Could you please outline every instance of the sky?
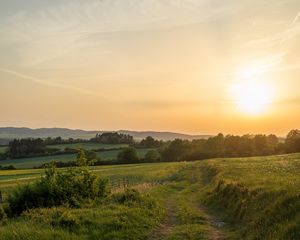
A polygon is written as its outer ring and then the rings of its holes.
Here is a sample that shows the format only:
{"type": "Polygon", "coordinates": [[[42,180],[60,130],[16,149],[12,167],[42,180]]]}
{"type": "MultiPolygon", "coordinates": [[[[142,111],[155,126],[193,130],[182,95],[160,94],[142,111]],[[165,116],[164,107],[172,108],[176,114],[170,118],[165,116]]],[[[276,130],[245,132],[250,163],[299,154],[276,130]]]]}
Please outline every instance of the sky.
{"type": "Polygon", "coordinates": [[[128,129],[135,130],[173,131],[197,134],[215,134],[222,132],[227,134],[272,133],[285,136],[290,129],[300,128],[300,0],[292,0],[150,0],[12,0],[0,2],[0,126],[31,127],[65,127],[77,129],[110,130],[128,129]]]}

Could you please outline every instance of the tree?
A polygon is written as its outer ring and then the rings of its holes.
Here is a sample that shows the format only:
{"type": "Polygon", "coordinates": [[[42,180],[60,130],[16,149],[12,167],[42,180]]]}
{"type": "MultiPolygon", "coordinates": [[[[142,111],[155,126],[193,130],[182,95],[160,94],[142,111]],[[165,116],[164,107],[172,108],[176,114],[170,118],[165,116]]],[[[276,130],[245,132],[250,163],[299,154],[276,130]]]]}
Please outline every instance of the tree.
{"type": "Polygon", "coordinates": [[[139,162],[139,158],[136,149],[132,147],[129,147],[122,149],[118,154],[117,158],[120,163],[135,163],[139,162]]]}
{"type": "Polygon", "coordinates": [[[288,134],[285,141],[286,146],[286,150],[288,153],[299,152],[300,152],[300,130],[296,129],[295,130],[291,130],[288,134]]]}
{"type": "Polygon", "coordinates": [[[162,150],[162,157],[164,161],[176,161],[185,160],[184,157],[189,151],[189,147],[190,145],[188,141],[184,141],[180,139],[176,139],[170,143],[166,148],[162,150]]]}
{"type": "Polygon", "coordinates": [[[268,145],[268,141],[266,135],[258,134],[259,135],[255,135],[253,139],[254,148],[254,152],[256,156],[259,155],[268,155],[269,153],[268,145]]]}
{"type": "Polygon", "coordinates": [[[82,149],[81,148],[78,152],[76,161],[76,165],[80,167],[87,166],[88,164],[88,159],[86,158],[85,151],[82,149]]]}
{"type": "Polygon", "coordinates": [[[162,142],[154,139],[153,137],[149,136],[146,137],[146,138],[141,141],[139,145],[143,147],[150,148],[156,148],[161,146],[162,144],[162,142]]]}
{"type": "Polygon", "coordinates": [[[12,158],[16,158],[30,156],[44,154],[48,151],[45,144],[43,140],[39,138],[35,139],[31,138],[27,138],[29,139],[16,139],[10,142],[9,143],[8,149],[7,151],[7,155],[12,158]]]}
{"type": "Polygon", "coordinates": [[[159,161],[161,157],[160,156],[159,152],[156,150],[149,150],[145,155],[144,159],[146,163],[147,162],[155,162],[159,161]]]}
{"type": "Polygon", "coordinates": [[[133,144],[134,142],[134,141],[133,137],[127,134],[124,134],[116,132],[105,132],[107,133],[97,134],[96,135],[94,138],[90,139],[91,142],[94,142],[108,144],[133,144]]]}

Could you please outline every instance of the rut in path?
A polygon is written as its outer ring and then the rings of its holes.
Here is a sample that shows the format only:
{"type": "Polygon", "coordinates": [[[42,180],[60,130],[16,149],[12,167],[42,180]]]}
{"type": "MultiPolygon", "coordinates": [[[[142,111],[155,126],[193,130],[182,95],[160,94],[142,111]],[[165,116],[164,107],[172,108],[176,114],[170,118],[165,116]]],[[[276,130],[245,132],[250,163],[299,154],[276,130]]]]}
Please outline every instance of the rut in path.
{"type": "MultiPolygon", "coordinates": [[[[154,230],[150,235],[148,239],[149,240],[161,240],[165,239],[172,233],[173,229],[177,226],[176,221],[175,213],[176,206],[174,202],[169,200],[166,205],[166,216],[163,222],[158,226],[154,230]]],[[[220,229],[224,223],[220,221],[208,213],[204,208],[197,206],[194,204],[190,202],[191,206],[197,211],[198,211],[204,216],[207,221],[207,222],[211,229],[208,236],[207,235],[207,240],[221,240],[224,238],[222,233],[220,229]]]]}
{"type": "MultiPolygon", "coordinates": [[[[211,240],[219,240],[224,239],[224,235],[222,233],[220,229],[225,223],[221,221],[209,213],[203,206],[199,206],[198,204],[193,203],[193,205],[206,219],[211,227],[211,231],[210,235],[208,239],[211,240]]],[[[191,182],[195,183],[200,180],[198,179],[197,178],[197,174],[201,171],[197,168],[194,168],[191,172],[190,176],[191,182]]]]}
{"type": "MultiPolygon", "coordinates": [[[[201,183],[202,177],[198,168],[193,168],[188,171],[186,176],[188,181],[190,185],[184,189],[176,190],[168,195],[165,201],[165,205],[166,215],[164,219],[161,224],[156,227],[149,236],[148,240],[158,240],[171,239],[174,233],[178,234],[178,229],[185,224],[179,216],[182,212],[182,206],[186,206],[190,210],[186,210],[192,215],[187,215],[195,218],[199,217],[199,214],[205,219],[204,222],[188,222],[191,220],[187,220],[187,224],[191,223],[192,225],[199,224],[199,230],[202,227],[210,229],[205,233],[205,237],[199,233],[201,235],[193,235],[193,237],[188,239],[200,240],[198,239],[215,240],[220,240],[224,238],[221,227],[225,224],[220,221],[209,213],[205,208],[199,205],[199,201],[196,200],[198,191],[201,191],[203,185],[201,183]],[[178,198],[182,200],[179,203],[178,198]]],[[[189,231],[187,227],[187,232],[189,231]]]]}
{"type": "Polygon", "coordinates": [[[212,229],[210,235],[208,239],[211,240],[220,240],[224,239],[224,237],[220,229],[224,224],[225,223],[221,221],[216,218],[208,213],[206,209],[202,207],[197,206],[197,208],[203,215],[207,220],[212,229]]]}
{"type": "Polygon", "coordinates": [[[172,230],[172,229],[175,225],[175,214],[174,205],[173,201],[169,200],[166,204],[166,217],[162,223],[151,233],[148,239],[149,240],[160,240],[165,238],[172,230]]]}

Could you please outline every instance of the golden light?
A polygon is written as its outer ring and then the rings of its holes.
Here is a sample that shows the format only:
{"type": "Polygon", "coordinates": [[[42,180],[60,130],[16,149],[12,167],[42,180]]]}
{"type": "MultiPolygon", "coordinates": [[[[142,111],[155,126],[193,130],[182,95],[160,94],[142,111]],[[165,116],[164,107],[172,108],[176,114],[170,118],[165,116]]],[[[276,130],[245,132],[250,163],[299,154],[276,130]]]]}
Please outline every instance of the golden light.
{"type": "Polygon", "coordinates": [[[233,97],[238,110],[238,111],[253,115],[256,115],[261,114],[266,111],[267,111],[272,99],[272,90],[270,86],[264,83],[262,83],[254,81],[249,81],[233,85],[232,90],[233,97]]]}
{"type": "Polygon", "coordinates": [[[230,90],[231,98],[236,106],[238,111],[249,115],[259,115],[265,112],[270,109],[271,105],[274,95],[274,91],[273,86],[269,80],[270,74],[270,70],[274,64],[269,62],[265,60],[256,60],[249,63],[243,67],[238,68],[238,70],[235,74],[234,82],[231,86],[230,90]]]}

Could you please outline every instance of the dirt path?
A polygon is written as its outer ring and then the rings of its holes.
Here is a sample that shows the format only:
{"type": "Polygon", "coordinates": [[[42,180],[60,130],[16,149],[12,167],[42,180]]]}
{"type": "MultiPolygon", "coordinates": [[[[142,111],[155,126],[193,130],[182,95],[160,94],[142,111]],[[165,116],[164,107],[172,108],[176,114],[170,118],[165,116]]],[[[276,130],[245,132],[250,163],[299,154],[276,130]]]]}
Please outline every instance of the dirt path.
{"type": "Polygon", "coordinates": [[[203,206],[199,206],[199,193],[204,185],[201,184],[202,178],[201,174],[198,168],[186,169],[186,176],[181,182],[179,181],[173,182],[172,188],[170,185],[169,193],[165,197],[165,207],[166,215],[164,219],[152,232],[149,236],[148,240],[182,239],[199,240],[199,239],[214,240],[220,240],[224,239],[224,236],[222,228],[224,223],[209,213],[203,206]]]}
{"type": "MultiPolygon", "coordinates": [[[[221,230],[225,223],[219,219],[209,213],[205,207],[197,205],[194,203],[193,202],[194,207],[206,218],[208,222],[211,227],[212,231],[211,232],[211,236],[209,236],[209,240],[219,240],[224,239],[224,235],[221,230]]],[[[191,182],[194,183],[200,180],[201,181],[203,181],[203,178],[199,177],[198,174],[199,174],[200,170],[197,168],[193,168],[190,175],[191,178],[191,182]]]]}
{"type": "Polygon", "coordinates": [[[159,240],[164,239],[167,235],[171,233],[172,229],[175,225],[175,215],[174,202],[170,200],[169,199],[166,203],[166,216],[164,220],[160,225],[156,227],[149,237],[148,240],[159,240]]]}
{"type": "Polygon", "coordinates": [[[209,240],[219,240],[224,239],[224,236],[220,228],[224,226],[225,223],[221,221],[207,212],[207,210],[201,206],[202,207],[197,206],[198,210],[204,215],[212,229],[211,234],[209,237],[209,240]]]}

